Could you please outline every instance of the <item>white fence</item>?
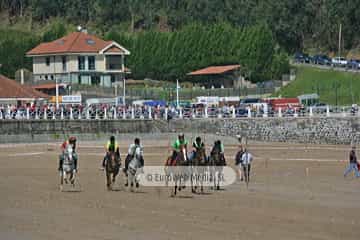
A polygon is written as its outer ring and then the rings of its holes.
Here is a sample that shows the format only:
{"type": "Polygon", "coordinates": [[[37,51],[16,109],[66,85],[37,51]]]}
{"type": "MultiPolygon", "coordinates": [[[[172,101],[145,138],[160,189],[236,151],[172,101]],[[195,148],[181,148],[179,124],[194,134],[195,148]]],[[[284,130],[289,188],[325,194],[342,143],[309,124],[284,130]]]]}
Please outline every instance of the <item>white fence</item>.
{"type": "Polygon", "coordinates": [[[215,118],[263,118],[286,117],[290,118],[303,117],[332,117],[330,116],[343,117],[360,116],[359,111],[352,107],[341,107],[309,108],[300,110],[288,109],[279,109],[276,111],[271,111],[265,112],[261,109],[252,109],[248,107],[225,107],[219,108],[215,107],[195,108],[181,108],[177,109],[173,108],[137,107],[117,107],[113,106],[101,107],[93,107],[85,108],[77,106],[66,106],[59,109],[52,107],[46,108],[16,108],[4,107],[0,108],[0,120],[85,120],[100,120],[133,119],[163,119],[167,120],[174,119],[192,119],[215,118]]]}

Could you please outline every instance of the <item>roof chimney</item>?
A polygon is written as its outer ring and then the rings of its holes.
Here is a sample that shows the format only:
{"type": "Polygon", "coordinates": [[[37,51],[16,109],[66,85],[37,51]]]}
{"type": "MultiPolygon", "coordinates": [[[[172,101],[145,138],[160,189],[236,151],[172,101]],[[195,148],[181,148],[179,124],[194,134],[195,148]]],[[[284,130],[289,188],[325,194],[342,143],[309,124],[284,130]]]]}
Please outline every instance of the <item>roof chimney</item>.
{"type": "Polygon", "coordinates": [[[77,31],[80,32],[87,34],[88,32],[86,28],[81,26],[80,24],[77,28],[77,31]]]}

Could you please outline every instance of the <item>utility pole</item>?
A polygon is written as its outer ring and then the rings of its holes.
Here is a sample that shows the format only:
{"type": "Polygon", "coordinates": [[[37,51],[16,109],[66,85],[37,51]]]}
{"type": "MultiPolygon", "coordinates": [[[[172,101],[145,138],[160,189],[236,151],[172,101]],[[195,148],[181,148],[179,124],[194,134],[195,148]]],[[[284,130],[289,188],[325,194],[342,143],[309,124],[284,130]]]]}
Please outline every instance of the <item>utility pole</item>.
{"type": "Polygon", "coordinates": [[[176,98],[177,108],[179,108],[179,88],[180,88],[178,79],[177,78],[176,91],[176,98]]]}
{"type": "Polygon", "coordinates": [[[340,22],[339,31],[339,38],[338,42],[339,40],[338,45],[338,54],[340,58],[341,56],[341,44],[342,30],[342,25],[340,22]]]}

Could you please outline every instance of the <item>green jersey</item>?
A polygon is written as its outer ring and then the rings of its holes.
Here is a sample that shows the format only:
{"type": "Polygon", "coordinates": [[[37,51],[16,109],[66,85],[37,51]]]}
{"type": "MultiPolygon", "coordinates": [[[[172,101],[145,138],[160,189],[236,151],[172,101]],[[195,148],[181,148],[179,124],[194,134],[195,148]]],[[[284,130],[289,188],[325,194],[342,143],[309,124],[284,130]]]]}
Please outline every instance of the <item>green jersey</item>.
{"type": "Polygon", "coordinates": [[[175,150],[179,151],[180,150],[180,146],[183,145],[187,145],[188,143],[186,139],[184,141],[180,141],[178,138],[173,144],[172,146],[175,150]]]}

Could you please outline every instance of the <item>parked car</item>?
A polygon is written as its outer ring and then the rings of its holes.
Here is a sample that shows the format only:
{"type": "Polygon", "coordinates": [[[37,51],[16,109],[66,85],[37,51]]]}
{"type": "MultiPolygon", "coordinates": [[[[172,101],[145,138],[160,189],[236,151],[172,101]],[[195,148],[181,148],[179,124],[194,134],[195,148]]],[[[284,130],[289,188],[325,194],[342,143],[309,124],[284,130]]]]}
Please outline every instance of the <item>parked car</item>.
{"type": "Polygon", "coordinates": [[[332,59],[332,66],[346,67],[348,63],[348,61],[343,57],[336,57],[332,59]]]}
{"type": "Polygon", "coordinates": [[[352,60],[349,60],[347,64],[347,68],[352,69],[360,69],[360,60],[354,59],[350,59],[352,60]]]}
{"type": "Polygon", "coordinates": [[[312,106],[310,107],[312,107],[312,111],[315,113],[326,113],[328,106],[327,104],[323,103],[317,103],[312,106]]]}
{"type": "Polygon", "coordinates": [[[315,55],[312,60],[312,61],[314,64],[325,65],[329,65],[331,64],[331,60],[328,56],[324,55],[315,55]]]}
{"type": "Polygon", "coordinates": [[[312,57],[307,54],[303,53],[296,53],[294,57],[295,61],[295,62],[304,63],[311,63],[312,61],[312,57]]]}

